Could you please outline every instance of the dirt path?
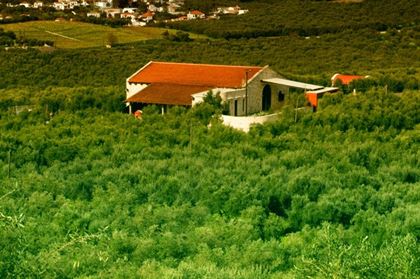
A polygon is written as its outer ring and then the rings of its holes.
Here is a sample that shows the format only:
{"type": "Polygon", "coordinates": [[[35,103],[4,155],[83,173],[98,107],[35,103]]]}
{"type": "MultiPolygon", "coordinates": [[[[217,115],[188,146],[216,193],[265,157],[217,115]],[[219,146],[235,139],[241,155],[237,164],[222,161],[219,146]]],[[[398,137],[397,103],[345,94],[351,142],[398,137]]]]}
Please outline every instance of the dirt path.
{"type": "Polygon", "coordinates": [[[81,40],[74,38],[69,37],[64,35],[61,35],[61,34],[49,31],[44,31],[50,34],[62,37],[68,39],[76,41],[81,41],[81,40]]]}

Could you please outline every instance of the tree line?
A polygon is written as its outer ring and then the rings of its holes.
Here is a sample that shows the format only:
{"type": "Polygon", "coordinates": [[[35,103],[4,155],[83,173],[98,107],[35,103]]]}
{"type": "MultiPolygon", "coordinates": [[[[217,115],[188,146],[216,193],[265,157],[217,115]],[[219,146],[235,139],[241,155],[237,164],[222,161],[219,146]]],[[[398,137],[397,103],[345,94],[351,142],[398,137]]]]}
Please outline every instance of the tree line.
{"type": "Polygon", "coordinates": [[[185,42],[183,33],[178,33],[177,40],[155,40],[116,46],[111,49],[96,48],[90,49],[58,50],[47,53],[35,50],[0,50],[1,75],[0,88],[27,86],[43,87],[54,86],[68,87],[77,86],[102,86],[125,85],[125,79],[150,60],[220,64],[269,66],[287,78],[328,86],[331,82],[330,78],[336,73],[369,75],[370,79],[356,82],[354,86],[361,91],[366,91],[373,87],[387,87],[390,92],[400,92],[406,89],[418,89],[420,77],[416,48],[416,38],[419,32],[414,28],[405,28],[400,31],[391,30],[384,34],[367,30],[324,35],[319,37],[306,38],[294,36],[232,40],[197,40],[185,42]],[[32,76],[33,80],[26,77],[32,76]]]}
{"type": "Polygon", "coordinates": [[[29,39],[21,37],[17,37],[15,33],[12,31],[6,31],[5,32],[3,28],[0,28],[0,46],[41,46],[46,45],[53,46],[55,42],[47,40],[29,39]]]}
{"type": "MultiPolygon", "coordinates": [[[[335,1],[312,1],[286,0],[284,1],[253,1],[241,4],[242,8],[249,9],[249,13],[239,16],[222,16],[220,20],[196,21],[191,21],[171,23],[161,23],[175,28],[197,33],[202,33],[212,37],[229,39],[263,37],[280,36],[295,34],[302,36],[316,36],[331,33],[339,33],[345,31],[356,31],[362,29],[369,29],[379,31],[410,26],[418,26],[420,18],[416,11],[420,9],[418,1],[408,0],[401,0],[389,2],[379,1],[363,1],[359,3],[346,4],[335,1]]],[[[210,1],[199,1],[205,3],[210,1]]]]}

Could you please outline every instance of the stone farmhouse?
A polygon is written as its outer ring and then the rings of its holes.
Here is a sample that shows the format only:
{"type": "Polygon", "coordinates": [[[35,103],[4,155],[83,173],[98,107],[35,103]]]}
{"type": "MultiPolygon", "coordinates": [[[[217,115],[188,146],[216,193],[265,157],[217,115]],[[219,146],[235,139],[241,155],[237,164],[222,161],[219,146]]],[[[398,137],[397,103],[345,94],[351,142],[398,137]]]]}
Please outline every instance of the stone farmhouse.
{"type": "MultiPolygon", "coordinates": [[[[272,90],[270,85],[264,84],[259,80],[266,78],[281,77],[268,67],[230,66],[220,65],[156,62],[151,61],[142,68],[127,79],[127,101],[132,109],[147,104],[155,104],[165,106],[179,105],[186,106],[192,106],[203,101],[206,94],[211,90],[214,94],[220,93],[222,100],[229,103],[230,111],[230,115],[243,115],[269,109],[273,106],[276,107],[280,98],[271,96],[277,94],[276,90],[272,90]]],[[[281,88],[280,95],[287,91],[287,88],[281,88]]]]}
{"type": "Polygon", "coordinates": [[[293,81],[285,79],[268,66],[263,67],[251,66],[237,66],[202,64],[159,62],[151,61],[132,75],[126,81],[126,102],[131,113],[149,104],[160,105],[164,111],[168,106],[183,106],[190,107],[203,101],[204,97],[210,92],[214,94],[220,94],[223,102],[227,102],[229,107],[229,115],[236,116],[245,116],[263,111],[277,110],[282,106],[290,88],[296,88],[313,92],[320,90],[328,91],[330,88],[293,81]]]}

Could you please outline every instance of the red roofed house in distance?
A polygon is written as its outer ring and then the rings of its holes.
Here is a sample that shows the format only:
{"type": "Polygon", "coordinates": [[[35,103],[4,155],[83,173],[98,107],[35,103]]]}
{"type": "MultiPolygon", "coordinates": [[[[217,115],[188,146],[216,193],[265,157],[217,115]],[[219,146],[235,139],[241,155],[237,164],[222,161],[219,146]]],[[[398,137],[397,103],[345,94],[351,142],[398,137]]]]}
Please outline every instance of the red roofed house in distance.
{"type": "Polygon", "coordinates": [[[187,15],[187,19],[190,20],[200,19],[204,19],[206,16],[203,12],[196,10],[192,10],[194,11],[190,11],[187,15]]]}
{"type": "Polygon", "coordinates": [[[331,79],[332,83],[332,86],[336,86],[337,85],[337,81],[340,81],[342,85],[346,85],[347,86],[354,80],[367,78],[370,76],[352,75],[348,75],[335,73],[331,79]]]}

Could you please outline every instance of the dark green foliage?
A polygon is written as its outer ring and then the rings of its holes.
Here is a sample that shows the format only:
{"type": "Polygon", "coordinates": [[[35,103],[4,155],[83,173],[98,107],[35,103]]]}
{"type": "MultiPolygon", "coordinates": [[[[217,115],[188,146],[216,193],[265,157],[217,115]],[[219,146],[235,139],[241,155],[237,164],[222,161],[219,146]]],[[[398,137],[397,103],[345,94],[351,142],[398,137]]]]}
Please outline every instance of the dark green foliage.
{"type": "Polygon", "coordinates": [[[162,37],[167,40],[171,41],[180,42],[188,42],[193,40],[190,38],[188,33],[180,31],[178,31],[174,34],[170,34],[167,30],[162,33],[162,37]]]}
{"type": "Polygon", "coordinates": [[[236,5],[238,1],[234,0],[204,0],[206,1],[198,0],[186,0],[182,8],[186,11],[197,10],[207,13],[214,11],[218,7],[231,6],[236,5]]]}
{"type": "MultiPolygon", "coordinates": [[[[418,137],[420,99],[417,92],[405,92],[399,97],[381,90],[357,96],[345,95],[325,96],[317,114],[303,114],[296,123],[286,114],[276,122],[253,128],[248,135],[224,126],[214,120],[209,128],[199,112],[203,107],[191,109],[174,108],[164,116],[152,108],[144,109],[142,121],[121,113],[119,107],[99,103],[106,99],[120,100],[122,91],[115,88],[51,88],[38,92],[42,97],[32,96],[30,90],[3,90],[0,117],[0,267],[1,277],[41,277],[46,276],[69,277],[115,277],[128,273],[147,278],[169,273],[182,275],[215,277],[264,278],[272,276],[318,276],[345,277],[349,274],[363,278],[392,277],[414,278],[419,274],[418,251],[419,158],[418,137]],[[16,113],[13,106],[31,103],[32,111],[16,113]],[[7,173],[10,149],[10,179],[7,173]]],[[[213,108],[219,104],[217,97],[208,95],[205,105],[213,108]]]]}
{"type": "MultiPolygon", "coordinates": [[[[367,28],[378,31],[385,31],[392,28],[399,28],[418,24],[420,19],[418,12],[420,5],[417,1],[410,0],[382,1],[362,1],[362,3],[344,4],[337,1],[317,1],[286,0],[274,1],[253,1],[241,4],[241,8],[249,9],[249,13],[238,16],[224,16],[219,20],[211,20],[202,22],[190,21],[169,24],[177,28],[197,33],[203,33],[213,37],[230,39],[280,36],[294,34],[301,36],[316,36],[331,33],[340,33],[344,31],[353,31],[367,28]]],[[[205,10],[211,10],[213,1],[189,1],[192,8],[201,8],[205,10]]]]}
{"type": "Polygon", "coordinates": [[[222,113],[228,113],[228,103],[223,103],[219,93],[214,93],[210,91],[204,98],[202,103],[195,106],[192,110],[193,115],[198,119],[205,125],[209,124],[212,119],[216,120],[222,113]]]}
{"type": "Polygon", "coordinates": [[[84,22],[104,25],[112,27],[119,27],[126,26],[131,23],[130,19],[120,18],[109,18],[99,17],[101,18],[93,17],[81,17],[77,20],[84,22]]]}

